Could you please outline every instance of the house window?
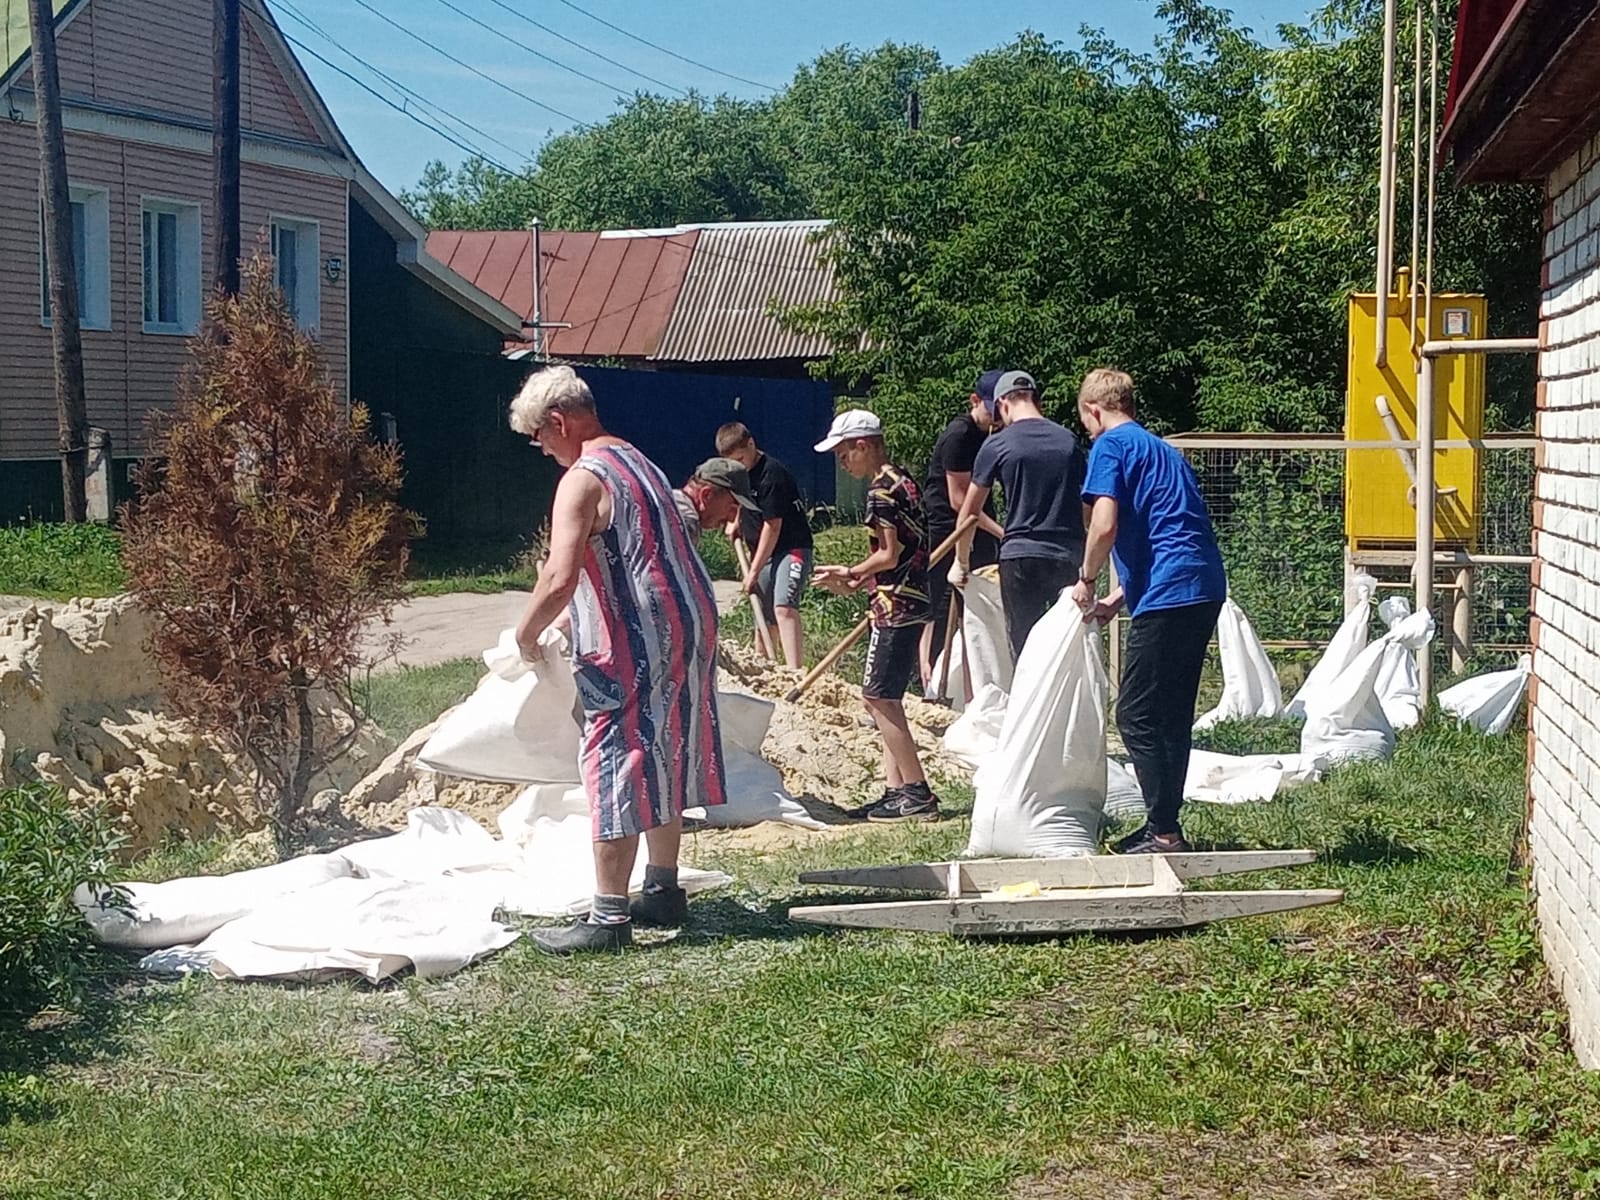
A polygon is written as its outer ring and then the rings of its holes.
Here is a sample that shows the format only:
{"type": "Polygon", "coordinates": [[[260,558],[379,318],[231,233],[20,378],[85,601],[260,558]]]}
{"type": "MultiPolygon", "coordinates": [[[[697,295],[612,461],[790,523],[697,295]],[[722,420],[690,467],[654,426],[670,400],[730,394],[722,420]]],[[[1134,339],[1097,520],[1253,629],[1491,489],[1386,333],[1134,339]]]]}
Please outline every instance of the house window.
{"type": "MultiPolygon", "coordinates": [[[[109,205],[107,190],[75,186],[70,189],[73,255],[77,282],[81,329],[107,331],[110,327],[109,205]]],[[[41,322],[50,325],[51,309],[47,261],[48,251],[41,203],[40,282],[41,298],[41,322]]]]}
{"type": "Polygon", "coordinates": [[[297,324],[305,330],[316,330],[320,319],[319,226],[315,221],[275,217],[271,221],[271,240],[276,281],[297,324]]]}
{"type": "Polygon", "coordinates": [[[143,328],[146,333],[191,334],[198,327],[200,318],[200,209],[198,205],[176,202],[147,200],[142,205],[143,279],[143,328]]]}

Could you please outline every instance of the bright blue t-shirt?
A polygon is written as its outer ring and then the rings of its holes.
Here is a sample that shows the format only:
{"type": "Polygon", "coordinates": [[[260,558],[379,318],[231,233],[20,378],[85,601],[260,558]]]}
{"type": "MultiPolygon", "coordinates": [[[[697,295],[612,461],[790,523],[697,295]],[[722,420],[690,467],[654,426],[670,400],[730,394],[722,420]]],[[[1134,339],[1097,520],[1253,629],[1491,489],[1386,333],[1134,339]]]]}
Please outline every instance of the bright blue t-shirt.
{"type": "Polygon", "coordinates": [[[1224,568],[1209,515],[1193,471],[1181,453],[1137,423],[1129,421],[1102,432],[1092,443],[1082,498],[1088,505],[1101,496],[1114,498],[1118,505],[1118,523],[1113,556],[1130,615],[1226,599],[1227,587],[1224,568]]]}

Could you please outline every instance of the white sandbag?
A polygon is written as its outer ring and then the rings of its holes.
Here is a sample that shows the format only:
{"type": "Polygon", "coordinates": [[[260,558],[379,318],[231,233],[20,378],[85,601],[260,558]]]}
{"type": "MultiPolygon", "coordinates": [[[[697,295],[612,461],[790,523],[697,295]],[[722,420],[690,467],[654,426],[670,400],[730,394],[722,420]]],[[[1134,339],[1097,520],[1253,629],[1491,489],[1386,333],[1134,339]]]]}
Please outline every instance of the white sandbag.
{"type": "Polygon", "coordinates": [[[1184,800],[1224,804],[1236,804],[1270,800],[1283,788],[1317,781],[1316,769],[1303,766],[1301,755],[1252,755],[1240,756],[1193,750],[1190,757],[1184,788],[1184,800]]]}
{"type": "Polygon", "coordinates": [[[720,735],[725,754],[734,748],[759,757],[775,710],[774,702],[750,694],[718,690],[717,707],[720,735]]]}
{"type": "Polygon", "coordinates": [[[356,972],[374,983],[411,965],[421,979],[446,975],[514,941],[520,935],[493,919],[497,890],[480,878],[441,877],[428,882],[393,879],[338,879],[282,898],[218,929],[198,945],[161,951],[145,957],[140,966],[159,973],[205,971],[219,978],[307,978],[334,972],[356,972]]]}
{"type": "Polygon", "coordinates": [[[1303,766],[1321,771],[1343,761],[1389,757],[1396,741],[1393,728],[1376,693],[1377,679],[1391,646],[1398,645],[1412,651],[1430,643],[1434,630],[1431,614],[1422,611],[1403,618],[1381,638],[1369,645],[1337,678],[1311,696],[1301,740],[1301,757],[1303,766]]]}
{"type": "Polygon", "coordinates": [[[1282,714],[1283,706],[1280,683],[1276,670],[1246,616],[1230,596],[1225,602],[1218,618],[1217,635],[1224,689],[1218,704],[1194,723],[1195,730],[1208,729],[1223,720],[1249,718],[1275,718],[1282,714]]]}
{"type": "Polygon", "coordinates": [[[1479,730],[1494,735],[1503,734],[1508,729],[1526,690],[1532,667],[1532,656],[1524,654],[1519,659],[1517,667],[1510,670],[1486,673],[1466,679],[1439,693],[1437,699],[1444,711],[1479,730]]]}
{"type": "Polygon", "coordinates": [[[536,664],[523,663],[511,629],[504,632],[497,646],[483,655],[488,671],[473,694],[445,719],[419,752],[416,761],[420,767],[463,778],[496,782],[577,782],[580,730],[574,711],[577,694],[563,634],[551,628],[540,638],[541,660],[536,664]]]}
{"type": "Polygon", "coordinates": [[[1288,717],[1307,717],[1313,697],[1328,690],[1366,648],[1371,617],[1371,602],[1376,590],[1376,581],[1371,575],[1359,574],[1353,581],[1346,616],[1320,659],[1283,712],[1288,717]]]}
{"type": "Polygon", "coordinates": [[[932,665],[929,683],[924,692],[924,698],[931,701],[947,701],[952,711],[958,714],[964,712],[968,701],[966,682],[966,659],[963,636],[955,636],[950,643],[950,665],[947,672],[945,665],[945,657],[942,646],[937,648],[937,654],[932,665]],[[942,679],[946,680],[944,688],[940,689],[938,682],[942,679]]]}
{"type": "Polygon", "coordinates": [[[826,825],[812,817],[784,787],[781,770],[755,755],[735,746],[728,746],[725,739],[724,770],[727,798],[724,804],[712,806],[703,805],[685,809],[684,817],[700,821],[710,827],[746,827],[769,821],[775,821],[812,829],[825,829],[826,825]]]}
{"type": "Polygon", "coordinates": [[[1016,671],[998,745],[975,774],[976,796],[968,856],[1060,856],[1096,853],[1106,794],[1106,679],[1096,627],[1087,621],[1070,598],[1061,598],[1033,628],[1016,671]]]}
{"type": "Polygon", "coordinates": [[[1007,694],[992,682],[979,690],[957,719],[947,728],[942,739],[944,749],[970,769],[976,770],[998,745],[1008,700],[1007,694]]]}
{"type": "Polygon", "coordinates": [[[1144,819],[1148,814],[1141,788],[1130,765],[1125,766],[1108,757],[1107,762],[1107,787],[1104,811],[1106,817],[1113,820],[1144,819]]]}
{"type": "Polygon", "coordinates": [[[1011,693],[1014,671],[1007,636],[999,583],[981,574],[974,573],[963,590],[964,610],[962,626],[965,656],[975,697],[986,685],[992,685],[1004,693],[1011,693]]]}
{"type": "Polygon", "coordinates": [[[80,884],[73,898],[97,938],[110,945],[141,948],[163,948],[200,941],[219,928],[283,897],[353,873],[350,864],[337,854],[311,854],[259,868],[218,876],[199,876],[158,883],[134,883],[121,885],[128,898],[128,910],[108,907],[107,890],[80,884]]]}
{"type": "MultiPolygon", "coordinates": [[[[1398,642],[1390,641],[1373,687],[1390,725],[1397,731],[1417,726],[1422,714],[1421,682],[1415,655],[1398,642]]],[[[1411,615],[1411,603],[1403,596],[1395,595],[1381,602],[1378,607],[1379,615],[1387,630],[1393,630],[1398,623],[1411,615]]]]}

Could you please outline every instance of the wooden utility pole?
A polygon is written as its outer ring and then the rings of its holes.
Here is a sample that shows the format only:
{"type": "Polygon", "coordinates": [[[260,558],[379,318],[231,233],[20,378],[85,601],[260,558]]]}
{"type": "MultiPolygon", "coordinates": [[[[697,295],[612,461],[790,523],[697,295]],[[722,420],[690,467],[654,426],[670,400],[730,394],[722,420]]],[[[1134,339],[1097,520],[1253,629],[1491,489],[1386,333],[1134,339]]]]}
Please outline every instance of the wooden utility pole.
{"type": "Polygon", "coordinates": [[[46,268],[51,310],[51,331],[65,517],[69,522],[82,523],[87,517],[86,478],[89,433],[82,353],[76,264],[73,249],[73,227],[62,115],[60,81],[57,61],[52,0],[29,0],[35,99],[46,250],[46,268]]]}
{"type": "Polygon", "coordinates": [[[215,290],[230,296],[238,294],[240,283],[240,144],[240,0],[213,0],[213,92],[214,226],[213,257],[215,290]]]}

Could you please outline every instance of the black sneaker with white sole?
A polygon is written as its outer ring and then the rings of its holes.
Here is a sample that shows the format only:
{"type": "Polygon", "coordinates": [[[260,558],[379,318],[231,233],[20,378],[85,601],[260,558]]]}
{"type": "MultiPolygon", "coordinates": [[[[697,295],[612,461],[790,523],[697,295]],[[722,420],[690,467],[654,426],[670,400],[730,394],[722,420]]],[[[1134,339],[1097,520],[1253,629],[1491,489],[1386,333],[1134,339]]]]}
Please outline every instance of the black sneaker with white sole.
{"type": "Polygon", "coordinates": [[[900,790],[886,787],[877,799],[844,811],[843,815],[850,819],[863,820],[868,819],[871,813],[887,805],[900,794],[900,790]]]}
{"type": "Polygon", "coordinates": [[[908,785],[887,797],[867,814],[867,819],[872,822],[881,823],[910,821],[937,822],[941,816],[938,799],[925,783],[908,785]]]}
{"type": "Polygon", "coordinates": [[[1187,853],[1191,852],[1192,848],[1184,839],[1180,833],[1168,839],[1158,836],[1146,826],[1137,831],[1132,835],[1117,842],[1114,847],[1116,853],[1125,855],[1187,853]]]}

